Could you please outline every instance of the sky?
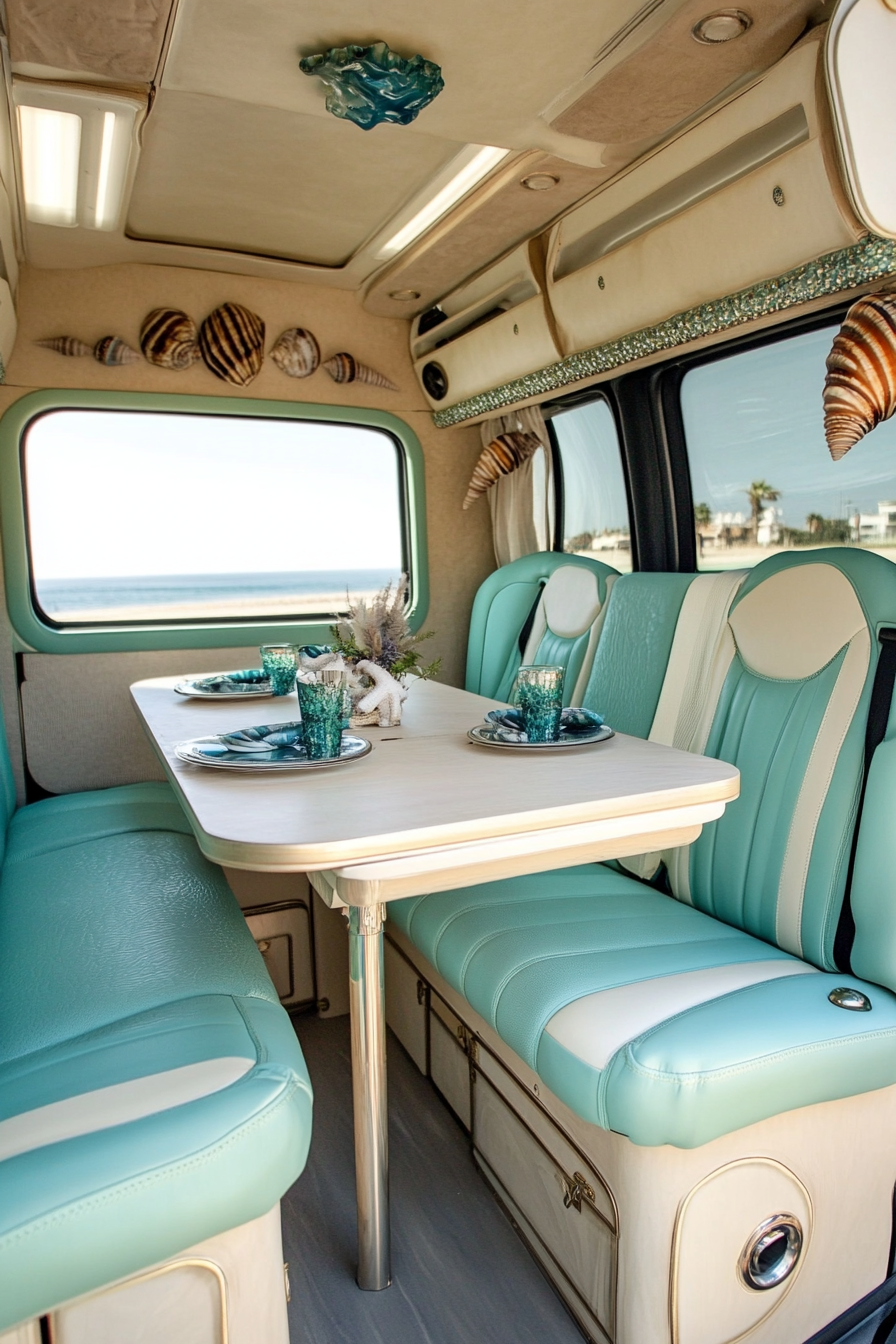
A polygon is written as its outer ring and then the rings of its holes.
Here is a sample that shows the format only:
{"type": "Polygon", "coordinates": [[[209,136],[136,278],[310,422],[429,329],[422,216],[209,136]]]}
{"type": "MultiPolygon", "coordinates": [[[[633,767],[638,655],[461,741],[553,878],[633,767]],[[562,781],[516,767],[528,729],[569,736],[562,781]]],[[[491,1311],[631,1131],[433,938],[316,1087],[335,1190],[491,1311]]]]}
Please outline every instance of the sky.
{"type": "Polygon", "coordinates": [[[583,406],[558,414],[552,421],[561,451],[564,488],[564,524],[565,540],[589,531],[600,532],[622,528],[628,530],[627,503],[615,423],[608,404],[600,398],[583,406]]]}
{"type": "Polygon", "coordinates": [[[785,525],[805,529],[807,513],[814,512],[833,519],[854,516],[855,512],[876,513],[880,501],[896,499],[896,418],[883,423],[862,439],[837,464],[832,461],[824,439],[822,398],[826,359],[838,329],[834,326],[735,355],[695,368],[685,376],[681,395],[694,501],[708,503],[712,511],[751,513],[745,490],[752,481],[763,479],[782,492],[776,507],[781,508],[785,525]]]}
{"type": "Polygon", "coordinates": [[[397,448],[390,436],[370,428],[259,418],[64,410],[45,415],[32,424],[26,437],[25,470],[35,579],[341,569],[402,569],[397,448]]]}

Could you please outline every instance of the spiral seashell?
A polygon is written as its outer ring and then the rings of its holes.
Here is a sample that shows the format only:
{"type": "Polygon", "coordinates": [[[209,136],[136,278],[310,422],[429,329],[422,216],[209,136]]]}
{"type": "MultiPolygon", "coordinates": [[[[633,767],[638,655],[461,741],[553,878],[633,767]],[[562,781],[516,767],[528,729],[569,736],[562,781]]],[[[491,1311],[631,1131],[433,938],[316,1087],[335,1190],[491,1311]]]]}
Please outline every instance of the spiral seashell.
{"type": "Polygon", "coordinates": [[[474,469],[462,507],[465,510],[503,475],[509,475],[531,457],[542,445],[535,434],[519,432],[509,432],[499,435],[484,448],[474,469]]]}
{"type": "Polygon", "coordinates": [[[284,330],[270,351],[270,356],[282,372],[293,378],[304,378],[310,376],[317,368],[320,362],[320,350],[317,340],[311,332],[300,327],[284,330]]]}
{"type": "Polygon", "coordinates": [[[896,412],[896,294],[879,294],[859,299],[848,311],[826,362],[827,372],[824,390],[824,419],[825,433],[832,459],[839,460],[861,438],[896,412]]]}
{"type": "Polygon", "coordinates": [[[216,376],[237,386],[246,386],[255,379],[263,366],[264,352],[265,324],[259,316],[240,304],[227,302],[216,309],[203,321],[199,334],[199,343],[202,357],[207,366],[216,376]]]}
{"type": "Polygon", "coordinates": [[[93,354],[93,347],[73,337],[57,337],[38,340],[34,343],[41,347],[69,357],[85,357],[93,354]]]}
{"type": "Polygon", "coordinates": [[[349,383],[355,381],[397,391],[397,386],[388,378],[358,361],[348,352],[339,352],[324,362],[323,366],[336,383],[349,383]]]}
{"type": "Polygon", "coordinates": [[[141,362],[141,357],[139,353],[125,343],[122,339],[115,336],[106,336],[96,343],[93,349],[94,358],[99,362],[108,366],[120,366],[141,362]]]}
{"type": "Polygon", "coordinates": [[[157,308],[148,314],[142,325],[140,336],[141,349],[147,361],[160,367],[181,371],[190,367],[202,357],[197,341],[197,328],[192,319],[184,312],[170,308],[157,308]]]}

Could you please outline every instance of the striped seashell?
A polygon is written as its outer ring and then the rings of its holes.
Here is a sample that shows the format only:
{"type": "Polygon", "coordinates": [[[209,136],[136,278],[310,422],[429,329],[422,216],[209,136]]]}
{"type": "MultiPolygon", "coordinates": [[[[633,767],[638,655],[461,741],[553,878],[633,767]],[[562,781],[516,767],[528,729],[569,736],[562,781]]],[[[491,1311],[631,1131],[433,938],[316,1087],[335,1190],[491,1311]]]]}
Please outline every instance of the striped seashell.
{"type": "Polygon", "coordinates": [[[157,308],[148,314],[142,325],[140,336],[141,349],[146,360],[152,364],[165,368],[181,371],[190,367],[200,359],[201,355],[197,341],[197,328],[192,319],[184,312],[170,308],[157,308]]]}
{"type": "Polygon", "coordinates": [[[317,368],[320,362],[320,350],[317,340],[311,332],[300,327],[284,330],[270,351],[270,357],[284,373],[293,378],[304,378],[310,376],[317,368]]]}
{"type": "Polygon", "coordinates": [[[324,362],[323,366],[336,383],[349,383],[355,381],[397,391],[397,386],[388,378],[358,361],[348,352],[339,352],[324,362]]]}
{"type": "Polygon", "coordinates": [[[202,357],[207,366],[216,376],[237,386],[246,386],[256,378],[263,365],[264,353],[265,324],[259,316],[240,304],[228,302],[215,309],[203,322],[199,334],[199,343],[202,357]]]}
{"type": "Polygon", "coordinates": [[[119,366],[141,362],[141,355],[117,336],[106,336],[97,342],[93,349],[94,358],[99,362],[108,366],[119,366]]]}
{"type": "Polygon", "coordinates": [[[484,448],[474,469],[463,504],[464,511],[500,478],[513,472],[533,455],[542,444],[536,435],[522,432],[510,432],[499,435],[484,448]]]}
{"type": "Polygon", "coordinates": [[[93,347],[73,337],[58,337],[38,340],[34,344],[68,357],[85,357],[93,354],[93,347]]]}
{"type": "Polygon", "coordinates": [[[896,294],[879,294],[861,298],[850,307],[828,357],[823,400],[825,433],[832,459],[839,460],[861,438],[896,412],[896,294]]]}

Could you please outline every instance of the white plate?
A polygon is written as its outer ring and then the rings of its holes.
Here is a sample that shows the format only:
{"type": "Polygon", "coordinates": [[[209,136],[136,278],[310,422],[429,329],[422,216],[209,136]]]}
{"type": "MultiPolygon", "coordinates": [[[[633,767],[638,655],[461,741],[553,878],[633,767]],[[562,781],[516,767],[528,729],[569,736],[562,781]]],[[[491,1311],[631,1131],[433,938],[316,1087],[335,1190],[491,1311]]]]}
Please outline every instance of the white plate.
{"type": "Polygon", "coordinates": [[[179,695],[201,698],[226,699],[242,699],[268,697],[273,696],[269,679],[262,682],[232,682],[227,689],[214,689],[209,687],[208,682],[229,678],[233,672],[209,673],[201,677],[192,678],[178,683],[173,689],[179,695]]]}
{"type": "Polygon", "coordinates": [[[218,736],[203,737],[179,744],[175,749],[175,754],[179,760],[189,764],[214,768],[247,771],[259,773],[331,768],[366,756],[372,749],[372,744],[365,738],[343,733],[340,758],[330,760],[309,760],[302,745],[277,748],[267,753],[230,750],[218,736]]]}
{"type": "Polygon", "coordinates": [[[573,733],[562,734],[558,741],[541,743],[512,741],[504,737],[501,729],[490,725],[478,725],[467,732],[467,738],[478,745],[505,750],[524,751],[565,749],[593,745],[608,739],[614,735],[614,731],[606,724],[589,734],[573,733]]]}

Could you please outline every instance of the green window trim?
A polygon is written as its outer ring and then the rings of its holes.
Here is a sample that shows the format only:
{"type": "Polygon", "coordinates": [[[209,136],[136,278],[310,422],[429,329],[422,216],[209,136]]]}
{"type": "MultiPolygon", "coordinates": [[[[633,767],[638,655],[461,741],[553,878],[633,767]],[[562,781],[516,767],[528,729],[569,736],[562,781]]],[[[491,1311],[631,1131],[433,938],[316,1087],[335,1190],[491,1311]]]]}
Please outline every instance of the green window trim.
{"type": "Polygon", "coordinates": [[[408,620],[416,632],[426,619],[429,603],[428,561],[423,453],[418,438],[406,423],[390,413],[367,409],[307,403],[147,393],[47,389],[24,395],[0,417],[0,513],[7,607],[18,652],[79,653],[227,647],[274,642],[321,643],[329,639],[329,622],[311,619],[271,622],[264,618],[160,623],[152,625],[56,628],[42,620],[32,601],[30,562],[22,469],[22,440],[30,422],[46,412],[73,409],[166,412],[252,418],[265,417],[351,424],[380,429],[394,437],[401,449],[411,605],[408,620]]]}

